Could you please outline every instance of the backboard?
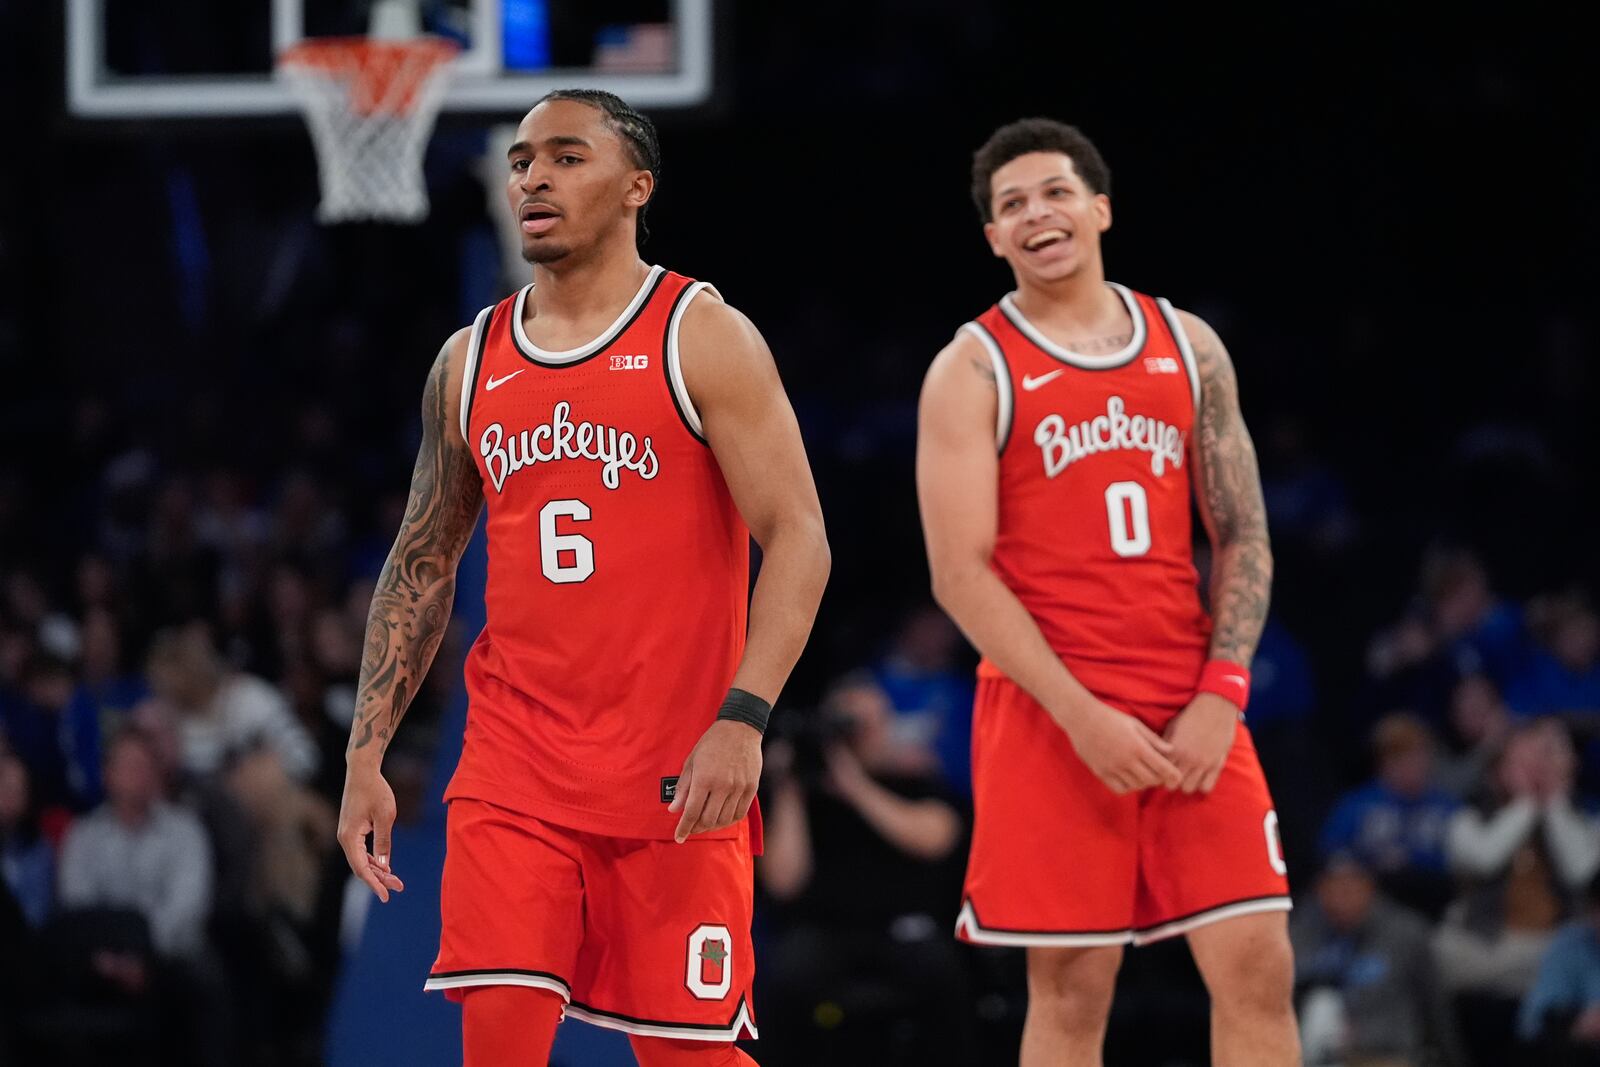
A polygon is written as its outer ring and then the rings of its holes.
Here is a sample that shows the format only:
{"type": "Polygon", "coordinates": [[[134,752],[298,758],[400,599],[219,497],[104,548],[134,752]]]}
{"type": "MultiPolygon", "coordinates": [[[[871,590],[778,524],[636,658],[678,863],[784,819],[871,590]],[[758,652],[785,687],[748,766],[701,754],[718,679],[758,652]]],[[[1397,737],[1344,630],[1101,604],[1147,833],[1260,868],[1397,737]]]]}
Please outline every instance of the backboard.
{"type": "MultiPolygon", "coordinates": [[[[273,73],[274,57],[303,37],[368,33],[371,0],[166,0],[151,4],[130,0],[66,0],[67,103],[73,116],[92,119],[192,119],[292,115],[299,109],[287,86],[273,73]]],[[[705,102],[712,92],[713,0],[415,0],[422,29],[455,39],[461,46],[442,105],[444,111],[498,117],[518,115],[543,93],[560,86],[607,89],[644,108],[689,107],[705,102]]]]}

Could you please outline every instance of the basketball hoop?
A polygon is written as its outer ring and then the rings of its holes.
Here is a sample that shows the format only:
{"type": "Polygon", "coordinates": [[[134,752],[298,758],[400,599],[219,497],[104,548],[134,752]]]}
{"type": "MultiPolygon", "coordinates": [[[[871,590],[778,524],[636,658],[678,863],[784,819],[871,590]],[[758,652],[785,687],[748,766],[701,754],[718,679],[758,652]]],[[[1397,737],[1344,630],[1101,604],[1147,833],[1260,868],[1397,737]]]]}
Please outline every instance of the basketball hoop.
{"type": "Polygon", "coordinates": [[[422,166],[424,151],[440,108],[452,60],[460,49],[453,42],[431,35],[400,40],[363,37],[314,37],[290,46],[279,57],[278,68],[295,92],[304,111],[318,159],[321,200],[317,215],[319,222],[374,221],[418,222],[427,216],[428,204],[422,166]]]}

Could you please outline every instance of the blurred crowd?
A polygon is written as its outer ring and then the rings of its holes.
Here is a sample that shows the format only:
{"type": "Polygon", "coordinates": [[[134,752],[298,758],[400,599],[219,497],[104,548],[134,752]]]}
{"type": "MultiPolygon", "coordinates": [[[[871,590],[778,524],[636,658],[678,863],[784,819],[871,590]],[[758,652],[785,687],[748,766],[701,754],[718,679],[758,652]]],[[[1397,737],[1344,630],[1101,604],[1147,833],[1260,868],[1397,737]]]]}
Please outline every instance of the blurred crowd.
{"type": "MultiPolygon", "coordinates": [[[[61,1065],[90,1061],[112,1041],[129,1063],[319,1063],[325,1013],[339,965],[349,880],[332,837],[367,601],[400,496],[387,486],[363,531],[335,485],[303,469],[260,484],[222,466],[195,475],[136,452],[110,454],[100,472],[90,534],[59,567],[9,567],[0,582],[0,946],[25,966],[6,968],[0,1041],[61,1065]]],[[[1501,598],[1479,556],[1458,547],[1426,551],[1404,613],[1369,637],[1351,711],[1323,714],[1310,651],[1275,618],[1261,646],[1251,723],[1276,794],[1299,905],[1292,918],[1308,1063],[1490,1065],[1534,1054],[1584,1063],[1600,1049],[1600,615],[1570,588],[1517,601],[1501,598]]],[[[1010,1054],[1025,1003],[1018,954],[958,945],[950,937],[971,813],[968,749],[973,654],[933,606],[912,601],[888,633],[806,700],[779,713],[766,749],[767,851],[759,870],[763,1063],[980,1063],[1010,1054]]],[[[1140,1060],[1203,1046],[1204,997],[1185,958],[1169,946],[1131,954],[1109,1040],[1113,1051],[1140,1060]]],[[[457,683],[456,654],[447,649],[386,764],[407,813],[420,802],[441,708],[457,683]]]]}
{"type": "MultiPolygon", "coordinates": [[[[319,1064],[325,1013],[338,968],[347,871],[333,839],[367,605],[380,551],[362,543],[324,485],[309,473],[287,473],[263,496],[225,467],[196,476],[159,469],[151,457],[132,453],[113,457],[100,474],[92,533],[65,570],[9,569],[0,582],[0,942],[26,966],[5,968],[12,990],[0,1020],[0,1050],[15,1042],[37,1062],[88,1063],[113,1046],[134,1063],[319,1064]]],[[[454,683],[446,666],[420,694],[387,770],[403,802],[416,806],[442,701],[454,683]]]]}

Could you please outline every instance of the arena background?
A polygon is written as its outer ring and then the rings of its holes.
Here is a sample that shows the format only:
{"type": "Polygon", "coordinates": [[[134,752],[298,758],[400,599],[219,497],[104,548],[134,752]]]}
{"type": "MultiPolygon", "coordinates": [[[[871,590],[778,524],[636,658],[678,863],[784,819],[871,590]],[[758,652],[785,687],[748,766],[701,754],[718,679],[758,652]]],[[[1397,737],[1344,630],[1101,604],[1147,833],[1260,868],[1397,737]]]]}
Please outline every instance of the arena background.
{"type": "MultiPolygon", "coordinates": [[[[654,109],[666,157],[646,257],[715,284],[765,332],[799,414],[828,520],[835,568],[815,633],[780,707],[797,746],[816,742],[817,705],[840,678],[875,678],[905,720],[939,733],[951,803],[962,797],[951,707],[973,660],[932,618],[912,478],[917,388],[931,355],[1010,285],[1004,265],[988,256],[967,191],[970,153],[998,123],[1039,113],[1080,124],[1111,164],[1116,224],[1105,241],[1110,276],[1206,316],[1231,348],[1262,462],[1278,566],[1272,625],[1258,668],[1259,737],[1302,905],[1330,851],[1375,870],[1384,886],[1441,928],[1476,884],[1416,886],[1412,871],[1324,828],[1340,797],[1373,777],[1373,730],[1407,711],[1445,763],[1473,755],[1454,712],[1463,678],[1487,677],[1515,724],[1554,715],[1577,746],[1577,809],[1600,797],[1600,628],[1593,611],[1595,328],[1590,288],[1597,224],[1596,76],[1583,39],[1526,8],[1409,15],[1375,4],[1273,10],[931,3],[716,4],[711,99],[695,107],[654,109]]],[[[510,289],[477,170],[489,123],[517,116],[445,114],[428,151],[429,218],[417,225],[317,225],[316,162],[300,119],[87,119],[68,110],[59,5],[1,3],[0,338],[6,454],[0,469],[0,735],[32,779],[26,811],[0,826],[8,860],[39,841],[56,859],[72,824],[101,802],[99,754],[149,692],[152,650],[199,621],[226,666],[269,682],[321,751],[319,771],[246,781],[237,761],[181,796],[197,810],[219,789],[241,818],[206,818],[218,870],[204,963],[188,975],[71,993],[67,941],[44,912],[9,926],[0,1062],[71,1064],[105,1046],[139,1049],[195,1028],[198,1063],[455,1063],[455,1008],[420,991],[436,932],[442,784],[460,740],[460,655],[481,623],[481,544],[465,562],[455,629],[386,766],[406,808],[395,860],[409,891],[388,909],[363,909],[345,890],[333,837],[314,832],[338,797],[343,727],[369,587],[395,530],[416,445],[421,381],[443,338],[510,289]],[[228,1027],[211,1036],[184,1015],[186,982],[209,986],[228,1027]],[[283,853],[313,873],[277,900],[256,865],[283,853]],[[260,814],[289,798],[303,816],[287,828],[260,814]]],[[[758,1013],[799,1018],[809,1063],[931,1063],[925,1004],[944,995],[842,967],[798,1004],[758,1003],[758,1013]]],[[[1132,953],[1111,1031],[1111,1063],[1205,1063],[1204,995],[1180,945],[1132,953]]],[[[1509,1063],[1516,994],[1462,987],[1402,1062],[1509,1063]]],[[[955,955],[974,1063],[1012,1061],[1021,1019],[1020,963],[1008,953],[955,955]]],[[[118,7],[138,62],[158,69],[191,25],[209,42],[248,40],[256,24],[198,0],[118,7]]],[[[762,900],[762,953],[829,914],[823,905],[762,900]]],[[[566,1026],[557,1055],[566,1064],[629,1062],[617,1036],[566,1026]]],[[[617,3],[616,23],[650,22],[668,5],[617,3]]],[[[1583,913],[1581,885],[1568,879],[1554,921],[1583,913]]],[[[765,1065],[800,1056],[767,1039],[755,1050],[765,1065]]]]}

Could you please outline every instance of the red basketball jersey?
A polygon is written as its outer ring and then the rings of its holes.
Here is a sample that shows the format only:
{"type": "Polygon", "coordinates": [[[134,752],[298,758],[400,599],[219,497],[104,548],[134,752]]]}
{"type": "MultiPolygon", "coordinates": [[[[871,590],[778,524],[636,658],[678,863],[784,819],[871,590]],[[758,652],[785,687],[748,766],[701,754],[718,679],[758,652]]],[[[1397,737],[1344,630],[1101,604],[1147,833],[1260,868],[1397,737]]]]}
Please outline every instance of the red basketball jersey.
{"type": "MultiPolygon", "coordinates": [[[[678,366],[677,333],[684,311],[705,285],[654,266],[630,305],[600,337],[577,349],[553,353],[532,345],[521,324],[530,286],[480,314],[473,329],[462,395],[462,431],[483,478],[488,533],[487,623],[468,655],[465,672],[470,701],[463,755],[445,797],[480,799],[578,830],[634,838],[671,838],[679,818],[667,811],[674,776],[721,706],[742,653],[746,630],[749,536],[701,429],[678,366]]],[[[738,825],[707,837],[735,837],[738,825]]]]}
{"type": "MultiPolygon", "coordinates": [[[[1113,286],[1126,304],[1134,325],[1130,344],[1120,352],[1092,357],[1061,348],[1025,319],[1010,295],[964,328],[982,342],[995,368],[999,394],[997,442],[999,450],[998,523],[992,566],[1030,613],[1071,672],[1098,698],[1114,706],[1155,705],[1178,710],[1192,698],[1209,647],[1210,621],[1200,602],[1191,541],[1192,430],[1199,399],[1198,376],[1192,352],[1170,303],[1113,286]]],[[[985,659],[979,673],[996,677],[1000,672],[985,659]]]]}

